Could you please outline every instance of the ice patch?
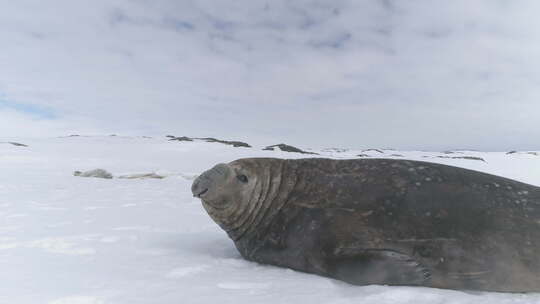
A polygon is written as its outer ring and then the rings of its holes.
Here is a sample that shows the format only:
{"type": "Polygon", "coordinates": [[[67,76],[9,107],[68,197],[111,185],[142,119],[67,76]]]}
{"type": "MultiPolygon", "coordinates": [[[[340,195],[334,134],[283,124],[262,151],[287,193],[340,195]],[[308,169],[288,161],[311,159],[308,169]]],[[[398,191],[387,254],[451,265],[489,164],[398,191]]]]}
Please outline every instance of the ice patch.
{"type": "Polygon", "coordinates": [[[53,207],[38,207],[37,210],[52,211],[60,211],[67,210],[67,208],[53,207]]]}
{"type": "Polygon", "coordinates": [[[48,302],[47,304],[104,304],[106,303],[102,300],[94,297],[86,296],[68,296],[70,297],[65,297],[53,300],[48,302]]]}
{"type": "Polygon", "coordinates": [[[123,227],[119,227],[113,228],[113,230],[120,231],[132,231],[145,232],[164,233],[179,233],[176,231],[172,230],[168,230],[157,228],[154,226],[127,226],[123,227]]]}
{"type": "Polygon", "coordinates": [[[177,174],[181,177],[187,180],[192,181],[190,180],[195,180],[198,176],[200,174],[189,174],[179,173],[181,174],[177,174]]]}
{"type": "Polygon", "coordinates": [[[218,262],[224,265],[240,268],[249,266],[249,262],[245,261],[247,260],[229,258],[225,258],[223,259],[219,259],[218,262]]]}
{"type": "Polygon", "coordinates": [[[71,221],[65,221],[67,222],[62,222],[51,224],[46,225],[47,228],[52,228],[61,227],[69,225],[73,224],[72,223],[71,221]]]}
{"type": "Polygon", "coordinates": [[[11,249],[18,247],[18,244],[16,243],[0,243],[0,250],[11,249]]]}
{"type": "Polygon", "coordinates": [[[164,256],[169,255],[172,253],[174,253],[174,251],[163,249],[145,249],[143,250],[138,250],[135,252],[139,255],[146,256],[164,256]]]}
{"type": "Polygon", "coordinates": [[[113,228],[113,230],[120,231],[148,231],[152,229],[152,227],[146,226],[126,226],[124,227],[119,227],[113,228]]]}
{"type": "Polygon", "coordinates": [[[16,218],[21,217],[25,217],[29,216],[26,214],[19,213],[15,214],[7,215],[6,218],[16,218]]]}
{"type": "Polygon", "coordinates": [[[426,303],[436,303],[441,301],[441,295],[436,293],[431,292],[431,290],[426,289],[427,292],[420,293],[414,288],[402,288],[398,287],[390,290],[386,290],[384,293],[378,294],[368,295],[364,298],[366,302],[373,301],[373,302],[392,303],[400,302],[401,303],[413,303],[417,302],[426,303]]]}
{"type": "Polygon", "coordinates": [[[84,207],[83,209],[89,211],[91,211],[100,209],[104,209],[107,207],[99,206],[86,206],[88,207],[84,207]]]}
{"type": "Polygon", "coordinates": [[[91,255],[95,254],[95,249],[91,248],[77,248],[75,244],[66,240],[62,238],[45,238],[26,243],[23,247],[30,248],[39,248],[51,253],[71,255],[91,255]]]}
{"type": "Polygon", "coordinates": [[[267,289],[272,285],[269,283],[258,283],[238,282],[226,282],[222,283],[218,283],[217,286],[223,289],[242,290],[265,289],[267,289]]]}
{"type": "Polygon", "coordinates": [[[23,227],[16,225],[12,225],[10,226],[4,226],[0,227],[0,232],[10,232],[18,230],[19,230],[23,227]]]}
{"type": "Polygon", "coordinates": [[[104,237],[100,239],[100,242],[109,243],[113,243],[118,241],[118,238],[114,237],[104,237]]]}
{"type": "Polygon", "coordinates": [[[166,276],[167,277],[173,279],[175,279],[198,273],[204,272],[206,270],[210,268],[208,265],[200,265],[198,266],[193,266],[176,268],[170,271],[166,276]]]}

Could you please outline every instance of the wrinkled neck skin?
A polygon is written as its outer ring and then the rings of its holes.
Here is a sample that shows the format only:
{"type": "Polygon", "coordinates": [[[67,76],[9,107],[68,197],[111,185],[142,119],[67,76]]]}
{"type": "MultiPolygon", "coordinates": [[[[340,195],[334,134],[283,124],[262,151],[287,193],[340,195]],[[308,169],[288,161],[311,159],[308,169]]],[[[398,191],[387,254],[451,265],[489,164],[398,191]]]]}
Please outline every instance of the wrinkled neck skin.
{"type": "Polygon", "coordinates": [[[283,159],[269,159],[252,163],[255,168],[257,178],[254,187],[246,194],[244,199],[239,201],[232,201],[225,204],[217,204],[202,200],[203,206],[212,218],[229,236],[235,242],[241,239],[259,237],[259,234],[266,229],[276,215],[287,202],[289,196],[296,184],[297,178],[295,173],[294,166],[290,166],[288,161],[283,159]]]}

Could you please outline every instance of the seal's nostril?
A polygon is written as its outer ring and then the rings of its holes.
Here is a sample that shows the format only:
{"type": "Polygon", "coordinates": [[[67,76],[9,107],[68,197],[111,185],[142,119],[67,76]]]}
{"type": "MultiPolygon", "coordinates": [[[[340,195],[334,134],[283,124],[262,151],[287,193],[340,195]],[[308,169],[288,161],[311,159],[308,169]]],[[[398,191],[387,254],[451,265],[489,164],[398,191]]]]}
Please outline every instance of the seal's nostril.
{"type": "Polygon", "coordinates": [[[208,192],[208,188],[205,189],[201,192],[196,195],[196,196],[200,198],[201,196],[208,192]]]}

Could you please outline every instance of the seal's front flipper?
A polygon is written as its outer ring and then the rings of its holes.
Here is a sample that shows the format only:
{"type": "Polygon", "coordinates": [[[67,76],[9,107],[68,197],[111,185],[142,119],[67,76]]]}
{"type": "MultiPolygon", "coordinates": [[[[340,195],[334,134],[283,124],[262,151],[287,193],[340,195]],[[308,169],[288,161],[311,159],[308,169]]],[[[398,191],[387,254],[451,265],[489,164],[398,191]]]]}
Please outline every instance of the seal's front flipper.
{"type": "Polygon", "coordinates": [[[389,285],[425,285],[430,278],[430,274],[428,270],[413,259],[407,255],[391,250],[366,249],[360,250],[349,248],[340,251],[333,258],[328,260],[328,270],[331,277],[356,285],[382,284],[389,285]]]}

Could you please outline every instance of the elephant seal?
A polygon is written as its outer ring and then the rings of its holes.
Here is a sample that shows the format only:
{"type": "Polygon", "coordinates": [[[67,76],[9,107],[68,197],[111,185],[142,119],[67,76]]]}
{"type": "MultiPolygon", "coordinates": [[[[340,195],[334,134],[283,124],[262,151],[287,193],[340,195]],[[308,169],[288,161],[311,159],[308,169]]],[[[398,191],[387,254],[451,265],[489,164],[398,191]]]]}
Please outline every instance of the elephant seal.
{"type": "Polygon", "coordinates": [[[93,170],[86,171],[84,172],[78,171],[74,171],[73,175],[75,176],[86,177],[92,177],[108,179],[112,179],[113,177],[113,175],[107,171],[103,169],[95,169],[93,170]]]}
{"type": "Polygon", "coordinates": [[[451,289],[514,292],[540,292],[540,187],[488,174],[446,165],[411,160],[369,159],[337,160],[316,158],[303,159],[246,158],[218,165],[203,173],[192,184],[193,195],[201,199],[204,207],[214,221],[225,230],[244,259],[316,274],[358,285],[377,284],[422,286],[451,289]]]}

